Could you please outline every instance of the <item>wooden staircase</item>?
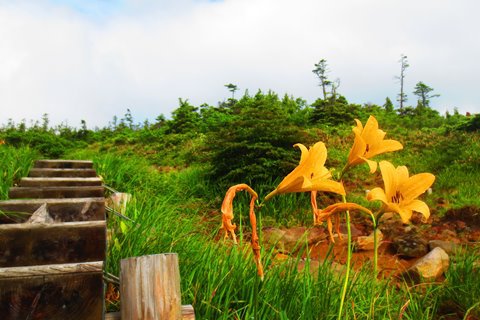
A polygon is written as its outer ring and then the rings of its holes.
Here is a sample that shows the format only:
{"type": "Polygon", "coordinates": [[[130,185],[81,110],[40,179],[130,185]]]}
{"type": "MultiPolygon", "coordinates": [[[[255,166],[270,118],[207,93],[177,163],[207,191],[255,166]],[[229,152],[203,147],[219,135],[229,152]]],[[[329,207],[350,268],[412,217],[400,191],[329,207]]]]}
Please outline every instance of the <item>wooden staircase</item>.
{"type": "Polygon", "coordinates": [[[17,187],[12,187],[9,192],[10,200],[0,201],[0,318],[5,320],[24,319],[104,319],[103,274],[103,266],[106,254],[106,231],[104,190],[101,179],[97,178],[92,161],[51,160],[41,160],[35,162],[34,168],[30,170],[29,176],[22,179],[17,187]]]}

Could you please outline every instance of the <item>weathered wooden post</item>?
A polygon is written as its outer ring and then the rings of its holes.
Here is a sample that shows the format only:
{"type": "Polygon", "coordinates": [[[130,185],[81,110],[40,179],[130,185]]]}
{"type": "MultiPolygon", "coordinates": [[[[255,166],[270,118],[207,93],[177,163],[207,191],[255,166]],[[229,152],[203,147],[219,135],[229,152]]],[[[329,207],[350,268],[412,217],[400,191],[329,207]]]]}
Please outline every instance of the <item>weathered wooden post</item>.
{"type": "Polygon", "coordinates": [[[179,266],[177,254],[173,253],[143,256],[125,259],[121,260],[120,282],[121,310],[121,319],[135,320],[139,319],[146,320],[178,320],[182,319],[182,313],[179,266]]]}

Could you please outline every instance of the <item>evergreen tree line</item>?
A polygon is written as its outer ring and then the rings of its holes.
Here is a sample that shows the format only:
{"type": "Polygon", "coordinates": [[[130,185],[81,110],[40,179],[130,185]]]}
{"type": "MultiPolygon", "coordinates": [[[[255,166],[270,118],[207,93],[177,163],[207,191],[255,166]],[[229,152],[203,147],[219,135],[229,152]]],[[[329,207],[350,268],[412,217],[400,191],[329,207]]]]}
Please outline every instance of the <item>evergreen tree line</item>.
{"type": "Polygon", "coordinates": [[[331,95],[318,99],[310,105],[304,100],[286,95],[281,98],[275,93],[258,91],[255,95],[245,94],[237,100],[233,97],[214,106],[205,104],[195,107],[186,100],[179,99],[179,106],[172,112],[171,120],[160,114],[153,122],[136,123],[130,110],[121,118],[114,117],[107,127],[93,130],[87,128],[86,122],[82,120],[80,129],[65,125],[50,126],[46,113],[40,122],[36,122],[28,126],[23,122],[16,124],[11,121],[0,128],[0,139],[13,146],[28,145],[39,150],[45,157],[60,158],[66,150],[96,144],[108,148],[126,145],[138,145],[144,147],[138,149],[157,156],[152,156],[153,161],[163,165],[168,164],[167,158],[173,164],[190,165],[196,163],[203,163],[209,165],[208,175],[213,179],[227,183],[265,181],[274,176],[281,176],[289,172],[296,163],[299,151],[291,147],[299,142],[308,144],[318,140],[318,129],[327,134],[353,126],[355,119],[366,120],[370,114],[374,114],[385,129],[399,127],[411,129],[438,128],[450,131],[454,130],[475,131],[480,129],[480,116],[462,116],[457,112],[443,116],[427,105],[419,104],[415,107],[403,107],[403,109],[394,109],[393,104],[388,98],[383,106],[371,104],[360,105],[348,102],[343,95],[331,95]]]}
{"type": "Polygon", "coordinates": [[[318,78],[322,96],[309,105],[304,99],[286,95],[282,97],[271,91],[265,92],[259,91],[252,96],[247,91],[238,99],[234,98],[238,87],[230,83],[224,86],[233,94],[230,98],[214,106],[206,104],[195,106],[185,99],[179,99],[179,104],[168,119],[161,113],[153,122],[136,123],[130,109],[121,117],[114,116],[111,122],[103,128],[89,129],[83,119],[79,128],[64,125],[50,126],[48,114],[27,126],[25,121],[18,123],[10,121],[0,128],[0,139],[9,145],[16,146],[28,145],[38,150],[44,156],[50,158],[61,158],[69,149],[84,148],[90,145],[96,146],[101,150],[116,149],[142,153],[151,159],[152,163],[162,166],[186,166],[194,164],[206,165],[209,178],[216,182],[235,183],[244,182],[251,183],[268,181],[272,177],[283,176],[297,164],[298,151],[291,147],[298,141],[307,145],[320,139],[319,135],[329,136],[348,129],[354,125],[354,119],[360,119],[363,123],[372,113],[382,124],[382,128],[388,130],[399,128],[412,130],[430,128],[447,131],[478,131],[480,127],[480,115],[462,115],[456,110],[451,114],[442,115],[430,107],[430,100],[438,95],[432,93],[433,89],[422,82],[417,83],[414,93],[418,98],[417,106],[405,106],[406,96],[403,90],[403,80],[408,63],[402,54],[400,76],[401,90],[397,100],[400,106],[395,108],[393,102],[387,97],[383,105],[350,103],[339,91],[340,80],[331,81],[328,76],[328,66],[325,59],[320,60],[312,71],[318,78]]]}

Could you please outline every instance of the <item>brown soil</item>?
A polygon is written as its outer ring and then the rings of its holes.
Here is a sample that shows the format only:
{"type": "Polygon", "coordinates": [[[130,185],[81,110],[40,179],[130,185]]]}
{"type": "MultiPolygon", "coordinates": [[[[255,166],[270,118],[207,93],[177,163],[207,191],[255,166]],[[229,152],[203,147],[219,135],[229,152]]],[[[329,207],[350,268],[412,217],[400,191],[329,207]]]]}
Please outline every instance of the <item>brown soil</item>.
{"type": "MultiPolygon", "coordinates": [[[[449,210],[442,219],[434,215],[426,223],[421,221],[421,215],[415,215],[412,219],[412,225],[404,225],[395,217],[381,222],[380,228],[383,233],[384,238],[378,252],[378,268],[380,277],[397,277],[413,265],[419,259],[402,256],[397,253],[393,244],[395,237],[413,229],[417,235],[426,241],[433,240],[442,240],[465,246],[480,244],[480,208],[473,206],[467,206],[462,208],[449,210]]],[[[347,247],[346,234],[342,240],[338,239],[332,244],[328,237],[310,246],[309,257],[313,260],[323,261],[331,251],[329,258],[338,263],[345,264],[347,259],[347,247]],[[333,244],[333,250],[329,247],[333,244]]],[[[369,219],[356,216],[352,220],[352,229],[356,232],[352,237],[354,241],[360,235],[368,235],[372,230],[372,225],[369,219]]],[[[368,262],[373,263],[373,250],[353,252],[352,259],[353,267],[358,270],[368,262]]],[[[287,259],[286,253],[291,257],[296,254],[292,252],[281,252],[280,259],[287,259]]],[[[346,233],[346,227],[342,225],[341,232],[346,233]]]]}
{"type": "MultiPolygon", "coordinates": [[[[388,243],[384,243],[379,247],[378,264],[379,276],[383,276],[388,277],[393,276],[397,276],[412,266],[417,259],[416,258],[410,259],[403,259],[392,252],[388,243]]],[[[337,241],[333,246],[333,250],[330,254],[330,257],[326,257],[329,250],[330,243],[321,243],[316,245],[311,249],[310,256],[311,259],[322,261],[327,258],[333,258],[334,261],[342,264],[346,264],[347,258],[347,250],[346,241],[337,241]]],[[[373,263],[373,251],[357,251],[352,253],[352,262],[353,268],[358,270],[368,262],[373,263]]]]}

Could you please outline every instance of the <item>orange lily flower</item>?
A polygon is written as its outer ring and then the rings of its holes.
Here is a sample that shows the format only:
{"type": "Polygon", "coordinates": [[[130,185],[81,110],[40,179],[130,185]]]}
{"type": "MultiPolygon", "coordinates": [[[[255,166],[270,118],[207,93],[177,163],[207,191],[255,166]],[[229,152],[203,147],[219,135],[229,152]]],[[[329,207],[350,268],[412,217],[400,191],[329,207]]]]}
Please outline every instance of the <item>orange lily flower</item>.
{"type": "Polygon", "coordinates": [[[318,142],[308,150],[303,144],[295,144],[294,147],[299,147],[301,151],[301,157],[299,165],[289,174],[285,177],[275,190],[266,196],[265,201],[277,194],[299,192],[319,191],[332,192],[343,195],[346,194],[342,183],[331,180],[331,174],[328,169],[324,166],[327,156],[327,150],[323,142],[318,142]]]}
{"type": "Polygon", "coordinates": [[[252,188],[246,184],[239,184],[229,188],[222,203],[221,209],[222,215],[222,227],[225,231],[225,238],[228,238],[229,232],[232,236],[234,243],[237,244],[236,236],[235,233],[236,225],[232,223],[234,217],[233,212],[233,200],[237,191],[246,190],[251,196],[249,215],[252,230],[251,243],[258,274],[263,281],[264,274],[263,271],[263,266],[261,262],[259,239],[257,234],[256,217],[254,211],[255,202],[258,197],[257,193],[252,188]]]}
{"type": "Polygon", "coordinates": [[[348,157],[348,166],[353,166],[365,162],[369,165],[371,173],[375,172],[377,167],[377,162],[368,159],[380,154],[399,150],[403,149],[403,145],[399,142],[395,140],[384,140],[386,132],[378,128],[378,123],[374,116],[370,116],[365,125],[365,127],[363,127],[361,122],[357,119],[355,119],[357,126],[352,129],[355,134],[355,138],[354,143],[348,157]]]}
{"type": "MultiPolygon", "coordinates": [[[[333,231],[333,224],[331,220],[332,215],[339,212],[350,211],[362,211],[372,216],[374,215],[370,210],[362,206],[355,203],[350,203],[338,203],[331,205],[326,208],[322,210],[317,210],[316,215],[317,216],[316,223],[319,224],[326,220],[327,222],[327,227],[331,240],[334,244],[333,231]]],[[[339,214],[335,216],[336,227],[336,231],[341,240],[341,234],[339,229],[340,227],[340,219],[339,214]]]]}
{"type": "Polygon", "coordinates": [[[385,190],[377,187],[370,191],[367,195],[368,201],[378,200],[382,201],[384,206],[385,212],[395,212],[399,214],[403,222],[406,223],[410,220],[413,211],[421,213],[427,220],[430,214],[430,211],[426,203],[417,199],[415,199],[428,190],[435,180],[435,175],[428,173],[422,173],[409,177],[409,173],[406,166],[400,166],[396,168],[389,161],[380,161],[380,168],[385,187],[385,190]]]}

